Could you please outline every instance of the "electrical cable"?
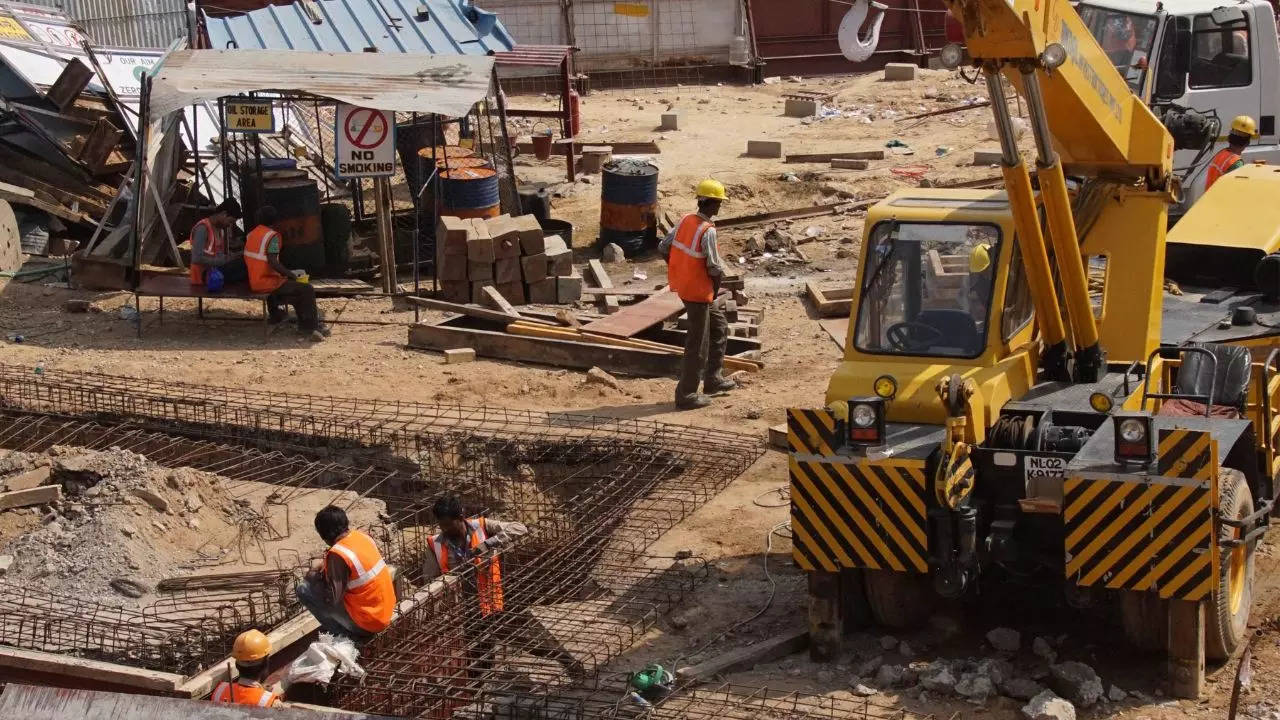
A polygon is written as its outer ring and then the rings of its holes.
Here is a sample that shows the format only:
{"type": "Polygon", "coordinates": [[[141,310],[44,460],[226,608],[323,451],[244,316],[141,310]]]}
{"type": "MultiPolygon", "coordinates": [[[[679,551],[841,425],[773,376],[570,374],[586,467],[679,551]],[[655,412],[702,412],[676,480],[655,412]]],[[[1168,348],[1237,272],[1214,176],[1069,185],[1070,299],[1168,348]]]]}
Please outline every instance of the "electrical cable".
{"type": "Polygon", "coordinates": [[[763,492],[756,496],[752,501],[756,506],[768,508],[785,507],[790,505],[790,485],[782,485],[780,486],[763,492]],[[777,494],[783,501],[775,504],[766,504],[760,502],[760,498],[770,494],[777,494]]]}

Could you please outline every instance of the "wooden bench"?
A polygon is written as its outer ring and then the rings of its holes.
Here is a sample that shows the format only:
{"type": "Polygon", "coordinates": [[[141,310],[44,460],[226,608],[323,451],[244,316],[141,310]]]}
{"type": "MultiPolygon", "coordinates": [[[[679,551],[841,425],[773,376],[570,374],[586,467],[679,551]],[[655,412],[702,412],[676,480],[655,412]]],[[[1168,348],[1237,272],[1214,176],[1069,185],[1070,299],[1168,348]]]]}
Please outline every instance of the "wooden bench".
{"type": "MultiPolygon", "coordinates": [[[[158,297],[159,325],[163,325],[164,297],[197,298],[198,316],[203,320],[203,300],[208,299],[222,299],[259,300],[262,306],[264,330],[264,338],[270,334],[268,294],[251,292],[246,282],[226,285],[219,292],[210,292],[202,285],[192,285],[186,275],[153,274],[144,276],[134,291],[136,308],[141,312],[140,297],[158,297]]],[[[140,315],[138,323],[138,337],[142,336],[142,319],[140,315]]]]}

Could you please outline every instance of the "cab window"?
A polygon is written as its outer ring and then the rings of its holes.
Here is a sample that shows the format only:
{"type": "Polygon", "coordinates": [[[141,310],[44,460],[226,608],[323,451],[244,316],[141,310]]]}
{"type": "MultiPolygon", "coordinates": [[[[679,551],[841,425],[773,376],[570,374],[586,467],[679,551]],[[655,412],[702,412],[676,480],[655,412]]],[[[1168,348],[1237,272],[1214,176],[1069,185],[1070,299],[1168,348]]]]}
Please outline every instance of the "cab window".
{"type": "Polygon", "coordinates": [[[1034,307],[1025,271],[1020,255],[1020,247],[1014,242],[1010,261],[1004,306],[1001,317],[1002,339],[1007,343],[1033,319],[1034,307]]]}
{"type": "Polygon", "coordinates": [[[1081,4],[1078,8],[1079,15],[1112,64],[1123,77],[1133,92],[1140,92],[1144,83],[1159,20],[1154,16],[1123,12],[1118,10],[1081,4]]]}
{"type": "Polygon", "coordinates": [[[1000,230],[994,225],[950,223],[904,223],[885,221],[873,227],[865,259],[854,346],[866,353],[963,358],[977,358],[986,346],[995,270],[1001,246],[1000,230]]]}
{"type": "Polygon", "coordinates": [[[1252,78],[1250,33],[1247,16],[1219,25],[1210,14],[1195,16],[1192,25],[1192,55],[1189,71],[1189,86],[1194,89],[1250,86],[1252,78]]]}

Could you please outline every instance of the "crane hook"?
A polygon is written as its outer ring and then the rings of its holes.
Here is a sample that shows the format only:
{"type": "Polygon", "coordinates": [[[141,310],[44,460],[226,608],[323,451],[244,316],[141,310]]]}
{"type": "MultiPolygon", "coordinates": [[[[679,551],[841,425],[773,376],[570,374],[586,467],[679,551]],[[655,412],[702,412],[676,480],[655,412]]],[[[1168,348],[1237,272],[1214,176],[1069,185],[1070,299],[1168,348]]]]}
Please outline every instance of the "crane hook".
{"type": "Polygon", "coordinates": [[[853,62],[862,62],[868,60],[875,51],[878,45],[881,26],[888,6],[874,0],[855,0],[842,20],[838,30],[838,40],[841,51],[846,58],[853,62]],[[860,34],[871,7],[878,11],[865,32],[860,34]]]}

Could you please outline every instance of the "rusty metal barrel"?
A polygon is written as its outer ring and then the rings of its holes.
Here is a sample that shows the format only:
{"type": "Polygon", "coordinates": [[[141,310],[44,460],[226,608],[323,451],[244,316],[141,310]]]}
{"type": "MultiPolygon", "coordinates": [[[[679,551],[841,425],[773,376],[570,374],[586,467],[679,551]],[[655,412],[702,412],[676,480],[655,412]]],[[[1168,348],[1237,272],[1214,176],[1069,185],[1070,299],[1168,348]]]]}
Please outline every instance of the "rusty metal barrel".
{"type": "Polygon", "coordinates": [[[498,216],[500,211],[499,179],[496,170],[486,167],[454,168],[440,171],[440,215],[444,215],[465,218],[485,218],[498,216]]]}
{"type": "Polygon", "coordinates": [[[615,159],[605,164],[602,173],[600,240],[601,245],[612,243],[620,246],[628,258],[637,255],[656,242],[659,170],[650,161],[634,159],[615,159]]]}

